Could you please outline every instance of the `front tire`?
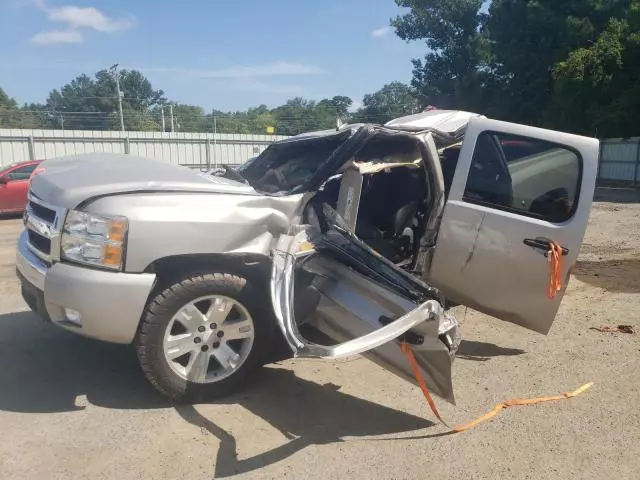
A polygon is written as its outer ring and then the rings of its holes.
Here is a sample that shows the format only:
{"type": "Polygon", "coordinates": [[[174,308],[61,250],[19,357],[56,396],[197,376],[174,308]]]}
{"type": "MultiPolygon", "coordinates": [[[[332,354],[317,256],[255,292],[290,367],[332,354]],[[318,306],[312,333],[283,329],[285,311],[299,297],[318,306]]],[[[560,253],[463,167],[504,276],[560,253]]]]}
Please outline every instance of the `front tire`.
{"type": "Polygon", "coordinates": [[[224,273],[208,273],[189,276],[171,285],[150,301],[143,318],[135,341],[138,358],[143,371],[154,387],[166,396],[175,401],[201,401],[230,395],[244,386],[253,372],[262,365],[269,352],[272,330],[266,302],[249,280],[238,276],[224,273]]]}

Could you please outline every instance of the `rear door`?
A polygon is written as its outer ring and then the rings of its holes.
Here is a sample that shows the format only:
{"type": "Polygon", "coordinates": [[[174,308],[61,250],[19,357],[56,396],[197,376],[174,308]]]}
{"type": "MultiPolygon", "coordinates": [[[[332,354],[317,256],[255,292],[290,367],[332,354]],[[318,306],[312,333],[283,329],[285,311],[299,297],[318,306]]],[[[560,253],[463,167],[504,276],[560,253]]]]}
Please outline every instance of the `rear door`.
{"type": "Polygon", "coordinates": [[[441,290],[447,298],[503,320],[546,334],[550,329],[562,299],[570,273],[576,262],[587,224],[594,192],[599,156],[599,140],[482,118],[470,121],[465,137],[439,231],[433,260],[429,272],[429,282],[441,290]],[[564,248],[562,279],[564,288],[553,298],[548,298],[549,264],[546,256],[552,240],[564,248]]]}

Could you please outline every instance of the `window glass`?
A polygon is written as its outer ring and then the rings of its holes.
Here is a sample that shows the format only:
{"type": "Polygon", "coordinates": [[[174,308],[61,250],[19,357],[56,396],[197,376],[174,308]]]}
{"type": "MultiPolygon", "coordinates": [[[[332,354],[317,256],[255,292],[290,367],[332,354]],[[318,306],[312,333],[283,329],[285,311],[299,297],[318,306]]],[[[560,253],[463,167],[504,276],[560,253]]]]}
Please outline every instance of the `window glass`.
{"type": "Polygon", "coordinates": [[[294,138],[290,141],[281,142],[272,144],[260,155],[243,166],[238,171],[249,183],[256,190],[269,193],[284,193],[293,191],[305,185],[326,162],[336,149],[342,145],[352,135],[349,131],[324,135],[294,138]]]}
{"type": "Polygon", "coordinates": [[[581,158],[577,153],[566,147],[536,139],[489,132],[483,132],[478,138],[474,152],[464,197],[465,201],[482,204],[509,211],[557,223],[569,220],[577,206],[581,177],[581,158]]]}
{"type": "Polygon", "coordinates": [[[14,169],[13,171],[5,175],[8,179],[13,180],[28,180],[31,174],[35,169],[38,165],[33,164],[14,169]]]}

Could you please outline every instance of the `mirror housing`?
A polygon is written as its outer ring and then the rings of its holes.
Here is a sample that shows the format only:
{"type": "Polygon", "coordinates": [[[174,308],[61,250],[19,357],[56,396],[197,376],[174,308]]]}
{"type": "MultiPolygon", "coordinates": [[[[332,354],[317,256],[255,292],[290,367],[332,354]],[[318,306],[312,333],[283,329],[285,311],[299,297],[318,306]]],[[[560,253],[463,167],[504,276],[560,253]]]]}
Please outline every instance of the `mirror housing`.
{"type": "Polygon", "coordinates": [[[7,184],[9,182],[9,178],[8,178],[5,176],[1,177],[0,178],[0,184],[7,184]]]}

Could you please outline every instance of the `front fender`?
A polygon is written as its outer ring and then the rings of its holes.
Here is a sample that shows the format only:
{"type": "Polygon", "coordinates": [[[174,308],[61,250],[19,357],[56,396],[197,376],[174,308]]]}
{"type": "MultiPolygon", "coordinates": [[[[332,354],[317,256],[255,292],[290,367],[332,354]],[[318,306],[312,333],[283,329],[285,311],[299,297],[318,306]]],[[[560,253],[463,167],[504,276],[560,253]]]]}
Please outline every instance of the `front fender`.
{"type": "Polygon", "coordinates": [[[289,231],[293,223],[298,222],[304,195],[274,197],[255,195],[213,194],[167,192],[163,193],[141,193],[109,196],[97,199],[84,207],[89,213],[125,215],[129,221],[125,267],[126,272],[142,272],[154,262],[162,258],[189,255],[225,254],[234,255],[269,255],[278,238],[289,231]]]}

